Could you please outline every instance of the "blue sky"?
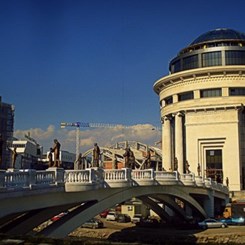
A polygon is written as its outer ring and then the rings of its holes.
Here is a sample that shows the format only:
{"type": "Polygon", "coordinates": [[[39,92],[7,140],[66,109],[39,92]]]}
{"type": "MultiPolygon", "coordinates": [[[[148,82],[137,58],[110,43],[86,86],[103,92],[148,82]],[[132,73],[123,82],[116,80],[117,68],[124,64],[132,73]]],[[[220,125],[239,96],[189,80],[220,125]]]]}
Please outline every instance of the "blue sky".
{"type": "Polygon", "coordinates": [[[0,44],[0,74],[1,88],[0,92],[3,102],[15,104],[15,133],[19,137],[28,131],[48,149],[52,143],[53,138],[60,138],[64,148],[73,151],[75,139],[73,129],[67,129],[62,131],[59,126],[61,122],[96,122],[128,125],[132,125],[135,130],[126,133],[126,129],[118,131],[109,129],[82,129],[81,136],[81,151],[91,147],[95,141],[101,144],[110,144],[117,140],[137,140],[152,144],[160,138],[159,132],[151,132],[152,126],[160,126],[160,114],[158,97],[153,90],[153,83],[161,77],[168,74],[168,63],[180,50],[188,45],[200,35],[210,30],[218,28],[229,28],[245,32],[244,17],[245,1],[237,0],[233,5],[230,1],[175,0],[171,1],[153,0],[39,0],[1,0],[0,5],[0,29],[1,33],[0,44]]]}

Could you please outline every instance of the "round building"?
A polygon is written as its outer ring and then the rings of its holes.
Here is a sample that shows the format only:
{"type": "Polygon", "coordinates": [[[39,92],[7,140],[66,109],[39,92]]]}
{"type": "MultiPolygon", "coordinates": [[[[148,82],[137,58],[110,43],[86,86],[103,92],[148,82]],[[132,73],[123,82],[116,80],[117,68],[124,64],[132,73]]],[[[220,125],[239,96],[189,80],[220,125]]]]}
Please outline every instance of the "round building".
{"type": "Polygon", "coordinates": [[[159,96],[160,102],[162,129],[162,155],[163,166],[166,171],[173,169],[176,162],[178,163],[178,171],[181,173],[192,172],[228,185],[231,191],[239,191],[245,189],[245,112],[244,108],[245,100],[245,34],[231,29],[216,29],[203,34],[196,39],[188,46],[180,51],[177,56],[170,61],[169,68],[169,75],[163,77],[156,81],[154,85],[154,90],[159,96]]]}

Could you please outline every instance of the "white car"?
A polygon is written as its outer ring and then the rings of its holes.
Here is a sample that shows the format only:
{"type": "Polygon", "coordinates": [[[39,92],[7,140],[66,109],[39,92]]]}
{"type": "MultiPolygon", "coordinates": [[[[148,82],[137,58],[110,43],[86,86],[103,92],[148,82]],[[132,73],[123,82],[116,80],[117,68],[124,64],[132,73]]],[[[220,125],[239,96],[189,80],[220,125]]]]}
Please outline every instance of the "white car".
{"type": "Polygon", "coordinates": [[[116,221],[117,220],[117,216],[116,212],[112,211],[111,211],[107,214],[106,219],[108,221],[116,221]]]}
{"type": "Polygon", "coordinates": [[[208,218],[210,219],[206,219],[201,222],[198,223],[199,227],[203,229],[212,228],[226,228],[227,226],[227,224],[223,222],[215,220],[216,219],[212,219],[208,218]]]}

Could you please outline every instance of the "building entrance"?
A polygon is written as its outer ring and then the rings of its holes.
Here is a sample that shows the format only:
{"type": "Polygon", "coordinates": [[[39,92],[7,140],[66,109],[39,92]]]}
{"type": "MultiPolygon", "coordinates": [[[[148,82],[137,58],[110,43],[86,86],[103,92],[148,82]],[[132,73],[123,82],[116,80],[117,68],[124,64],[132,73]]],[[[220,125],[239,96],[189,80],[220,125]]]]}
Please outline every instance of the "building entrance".
{"type": "Polygon", "coordinates": [[[213,178],[211,179],[221,183],[223,182],[223,177],[222,158],[222,150],[217,150],[206,150],[206,177],[209,178],[213,178]]]}

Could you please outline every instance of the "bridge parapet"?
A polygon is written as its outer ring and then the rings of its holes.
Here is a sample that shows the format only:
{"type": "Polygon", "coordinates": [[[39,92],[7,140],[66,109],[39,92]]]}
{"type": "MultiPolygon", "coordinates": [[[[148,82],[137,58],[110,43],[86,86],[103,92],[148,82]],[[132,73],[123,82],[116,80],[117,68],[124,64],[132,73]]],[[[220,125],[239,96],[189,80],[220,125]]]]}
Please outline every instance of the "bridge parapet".
{"type": "Polygon", "coordinates": [[[174,185],[179,184],[178,172],[176,171],[171,172],[161,171],[155,171],[155,178],[157,182],[161,185],[174,185]]]}
{"type": "Polygon", "coordinates": [[[36,188],[40,187],[41,188],[45,186],[47,187],[52,185],[56,185],[61,183],[63,184],[64,182],[61,173],[58,177],[57,172],[51,171],[37,171],[33,169],[21,169],[23,170],[8,169],[7,171],[1,170],[0,173],[0,188],[7,189],[7,190],[11,189],[28,188],[33,189],[31,188],[36,188]]]}
{"type": "Polygon", "coordinates": [[[89,168],[84,170],[65,170],[61,168],[48,168],[50,169],[39,171],[33,169],[19,170],[10,169],[6,171],[2,170],[0,172],[0,188],[1,192],[13,190],[32,188],[40,188],[44,187],[47,188],[57,186],[65,186],[65,192],[72,192],[87,191],[102,188],[115,188],[135,186],[172,185],[177,185],[194,186],[212,189],[219,192],[228,193],[228,188],[221,184],[211,180],[211,178],[204,178],[201,176],[195,176],[194,173],[186,174],[180,174],[176,171],[171,172],[161,171],[154,171],[153,169],[133,170],[128,168],[118,169],[89,168]]]}
{"type": "Polygon", "coordinates": [[[104,182],[105,180],[104,186],[107,187],[123,187],[132,186],[132,182],[131,175],[132,170],[128,168],[123,168],[121,169],[105,169],[104,172],[104,182]]]}
{"type": "Polygon", "coordinates": [[[195,186],[196,184],[195,178],[195,174],[194,173],[191,173],[187,174],[180,174],[180,180],[184,185],[191,186],[195,186]]]}

